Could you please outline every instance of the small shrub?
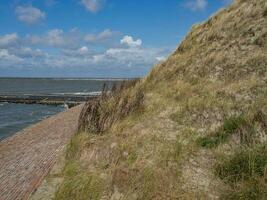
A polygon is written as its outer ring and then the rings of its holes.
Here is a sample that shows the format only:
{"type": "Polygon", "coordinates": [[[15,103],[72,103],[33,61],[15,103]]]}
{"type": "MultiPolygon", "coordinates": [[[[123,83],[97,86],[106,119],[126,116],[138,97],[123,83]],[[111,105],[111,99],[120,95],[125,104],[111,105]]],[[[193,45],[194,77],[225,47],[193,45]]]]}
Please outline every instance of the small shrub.
{"type": "Polygon", "coordinates": [[[245,124],[245,121],[242,115],[237,117],[232,117],[226,120],[225,121],[223,125],[220,129],[220,130],[215,133],[215,135],[209,136],[203,138],[199,138],[197,141],[197,144],[203,147],[208,148],[212,148],[216,147],[220,144],[225,142],[228,138],[230,136],[236,132],[239,128],[245,124]]]}
{"type": "Polygon", "coordinates": [[[231,184],[236,183],[243,180],[247,180],[254,177],[263,176],[267,162],[267,155],[266,148],[247,149],[244,149],[239,152],[235,153],[233,156],[228,159],[225,160],[221,163],[216,166],[215,170],[215,174],[222,179],[231,184]]]}

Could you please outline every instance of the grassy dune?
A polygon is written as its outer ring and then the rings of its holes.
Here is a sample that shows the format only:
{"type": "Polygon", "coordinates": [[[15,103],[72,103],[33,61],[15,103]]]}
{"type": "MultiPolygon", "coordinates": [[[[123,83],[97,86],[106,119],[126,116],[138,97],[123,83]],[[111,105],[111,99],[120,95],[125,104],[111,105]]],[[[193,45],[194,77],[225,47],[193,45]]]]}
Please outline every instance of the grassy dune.
{"type": "Polygon", "coordinates": [[[191,31],[173,54],[166,61],[155,66],[147,77],[134,83],[129,84],[124,87],[115,89],[113,93],[104,95],[100,100],[86,105],[81,115],[80,122],[80,132],[75,135],[69,145],[66,154],[66,166],[62,173],[64,180],[56,194],[55,199],[110,199],[114,200],[125,199],[245,199],[267,199],[267,193],[267,41],[267,4],[265,0],[237,0],[229,7],[220,11],[204,23],[193,26],[191,31]]]}

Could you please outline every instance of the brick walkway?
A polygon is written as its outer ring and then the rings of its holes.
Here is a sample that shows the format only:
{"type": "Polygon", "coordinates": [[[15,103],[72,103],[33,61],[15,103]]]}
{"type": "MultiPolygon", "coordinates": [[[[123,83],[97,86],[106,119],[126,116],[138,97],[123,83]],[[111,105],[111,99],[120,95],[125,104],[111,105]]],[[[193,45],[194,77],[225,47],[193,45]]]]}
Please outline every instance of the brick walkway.
{"type": "Polygon", "coordinates": [[[62,151],[72,135],[76,132],[77,128],[79,114],[81,110],[82,106],[78,106],[43,121],[26,129],[7,139],[0,142],[0,200],[5,200],[28,199],[29,195],[37,188],[56,161],[58,155],[62,151]]]}

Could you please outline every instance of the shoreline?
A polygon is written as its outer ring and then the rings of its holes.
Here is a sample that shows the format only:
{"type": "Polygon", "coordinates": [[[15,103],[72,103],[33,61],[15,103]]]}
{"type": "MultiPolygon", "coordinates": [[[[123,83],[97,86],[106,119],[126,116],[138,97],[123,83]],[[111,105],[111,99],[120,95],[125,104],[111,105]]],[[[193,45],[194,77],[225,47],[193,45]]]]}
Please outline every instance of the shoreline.
{"type": "Polygon", "coordinates": [[[4,199],[8,200],[15,199],[27,199],[33,191],[35,191],[42,182],[44,178],[49,172],[54,165],[59,155],[60,155],[73,134],[77,131],[79,114],[84,104],[81,104],[65,111],[59,113],[32,125],[16,133],[15,134],[0,141],[0,196],[4,199]]]}

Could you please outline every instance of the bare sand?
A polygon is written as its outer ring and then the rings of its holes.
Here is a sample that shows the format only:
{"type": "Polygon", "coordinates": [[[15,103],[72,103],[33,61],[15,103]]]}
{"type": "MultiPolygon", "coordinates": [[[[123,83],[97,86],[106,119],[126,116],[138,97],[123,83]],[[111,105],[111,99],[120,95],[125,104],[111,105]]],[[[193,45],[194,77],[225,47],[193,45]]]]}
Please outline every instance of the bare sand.
{"type": "Polygon", "coordinates": [[[49,118],[19,132],[13,136],[6,139],[0,142],[0,200],[5,200],[28,199],[31,193],[36,190],[43,180],[44,178],[49,172],[56,162],[58,158],[62,153],[71,136],[77,131],[78,119],[83,105],[80,105],[49,118]]]}

